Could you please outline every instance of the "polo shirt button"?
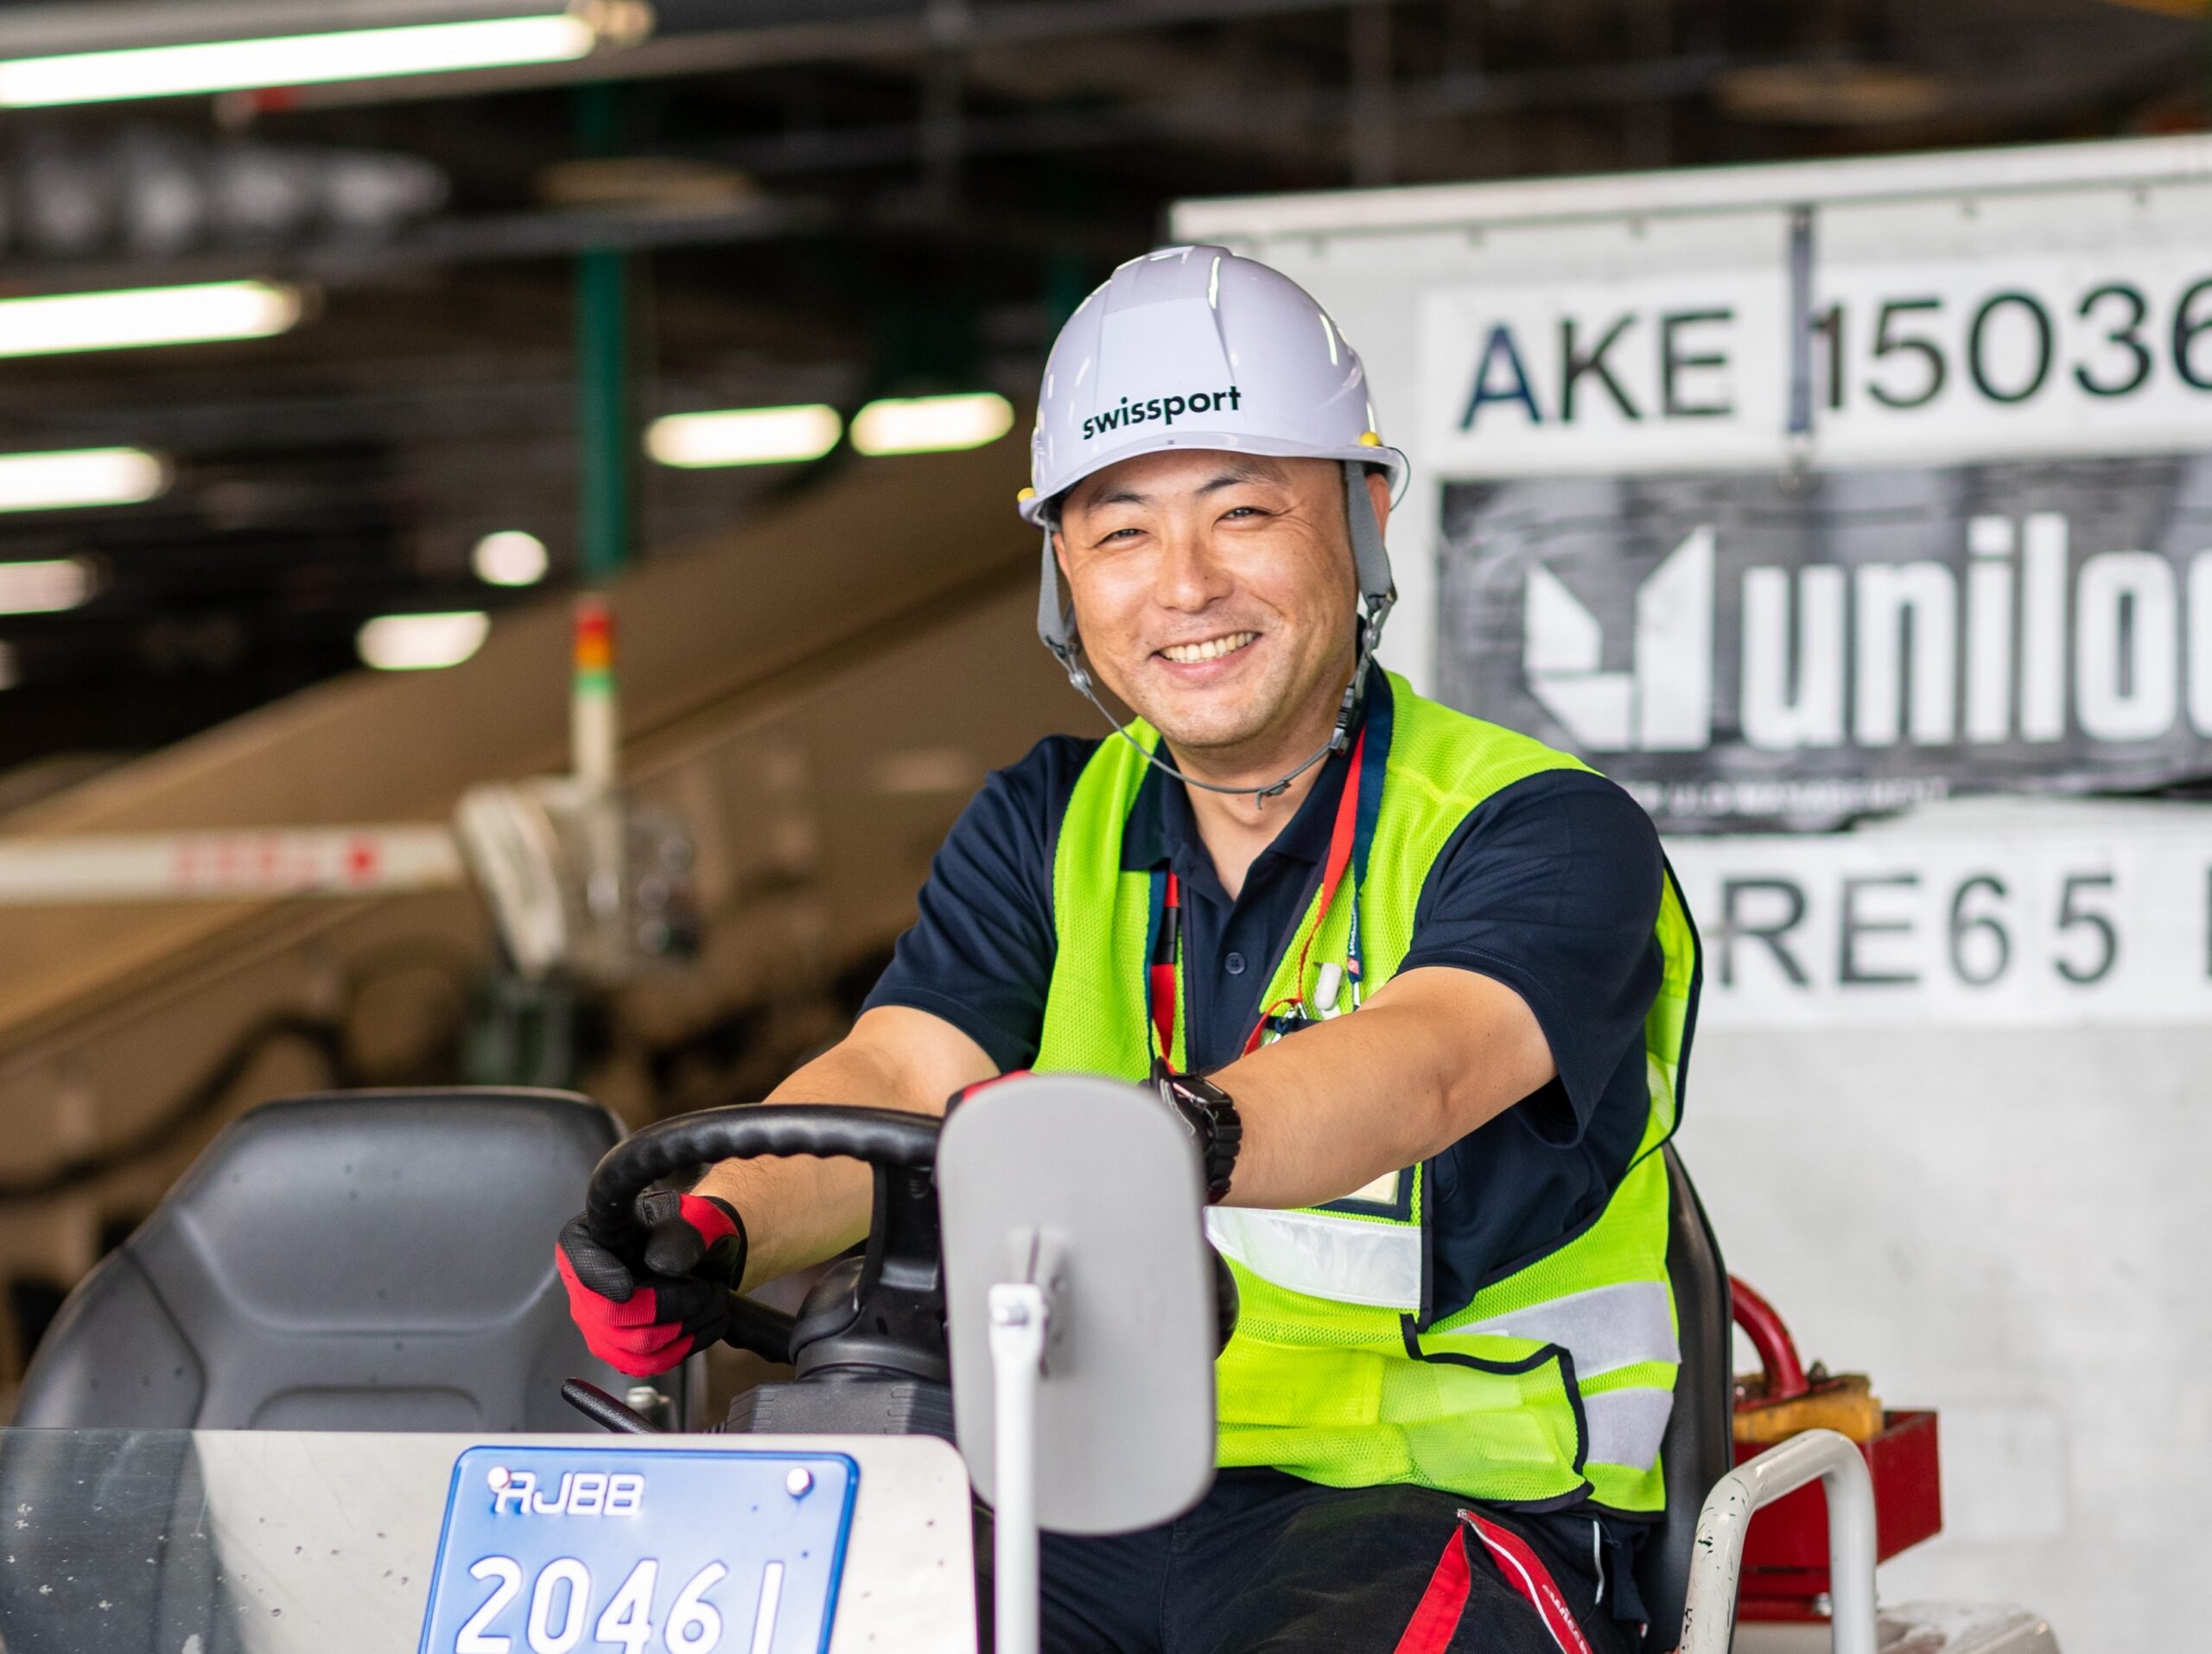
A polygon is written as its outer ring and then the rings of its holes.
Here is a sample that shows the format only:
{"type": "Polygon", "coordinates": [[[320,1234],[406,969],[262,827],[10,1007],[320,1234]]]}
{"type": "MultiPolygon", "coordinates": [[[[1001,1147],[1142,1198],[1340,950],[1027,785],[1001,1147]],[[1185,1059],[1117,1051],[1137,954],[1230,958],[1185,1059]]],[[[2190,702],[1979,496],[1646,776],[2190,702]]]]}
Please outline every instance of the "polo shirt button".
{"type": "Polygon", "coordinates": [[[1238,952],[1231,951],[1225,956],[1224,962],[1226,971],[1232,976],[1242,974],[1245,968],[1245,961],[1243,956],[1238,952]]]}

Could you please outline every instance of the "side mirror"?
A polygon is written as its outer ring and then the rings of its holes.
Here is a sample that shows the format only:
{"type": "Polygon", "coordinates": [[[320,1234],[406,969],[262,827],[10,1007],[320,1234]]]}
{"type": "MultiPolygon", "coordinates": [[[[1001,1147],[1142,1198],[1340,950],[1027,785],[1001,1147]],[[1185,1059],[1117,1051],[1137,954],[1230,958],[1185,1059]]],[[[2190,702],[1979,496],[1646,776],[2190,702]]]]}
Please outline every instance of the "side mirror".
{"type": "Polygon", "coordinates": [[[995,1507],[997,1646],[1005,1654],[1033,1650],[1037,1629],[1036,1531],[1112,1534],[1166,1522],[1198,1503],[1212,1480],[1215,1454],[1213,1361],[1219,1340],[1214,1269],[1201,1224],[1202,1176],[1195,1149],[1180,1122],[1149,1091],[1102,1078],[1040,1074],[993,1085],[964,1102],[944,1125],[937,1161],[957,1438],[977,1492],[995,1507]]]}

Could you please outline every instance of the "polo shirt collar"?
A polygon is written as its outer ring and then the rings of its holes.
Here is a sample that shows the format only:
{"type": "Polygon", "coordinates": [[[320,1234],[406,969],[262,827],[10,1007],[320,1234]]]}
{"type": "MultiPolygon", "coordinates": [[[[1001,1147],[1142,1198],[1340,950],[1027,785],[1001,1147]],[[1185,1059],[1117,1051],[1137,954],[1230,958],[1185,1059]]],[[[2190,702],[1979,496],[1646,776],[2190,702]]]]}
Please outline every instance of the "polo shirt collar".
{"type": "MultiPolygon", "coordinates": [[[[1202,867],[1210,876],[1212,865],[1199,837],[1187,788],[1165,769],[1148,766],[1125,824],[1121,866],[1123,871],[1149,871],[1170,866],[1186,876],[1202,867]]],[[[1332,754],[1322,764],[1320,776],[1299,808],[1262,855],[1280,856],[1319,866],[1325,858],[1349,764],[1349,750],[1332,754]]],[[[1355,738],[1381,707],[1386,721],[1392,692],[1387,674],[1379,665],[1370,666],[1367,689],[1352,728],[1355,738]]],[[[1175,760],[1163,742],[1157,749],[1161,763],[1173,768],[1175,760]]]]}

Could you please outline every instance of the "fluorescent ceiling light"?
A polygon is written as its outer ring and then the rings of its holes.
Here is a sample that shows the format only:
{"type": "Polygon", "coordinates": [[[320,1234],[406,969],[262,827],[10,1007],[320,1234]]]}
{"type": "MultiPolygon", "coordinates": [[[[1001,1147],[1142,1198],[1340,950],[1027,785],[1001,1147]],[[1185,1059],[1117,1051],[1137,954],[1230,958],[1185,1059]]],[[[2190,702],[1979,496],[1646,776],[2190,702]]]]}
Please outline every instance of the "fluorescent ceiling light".
{"type": "Polygon", "coordinates": [[[810,461],[820,457],[836,445],[843,429],[837,412],[824,404],[671,415],[654,421],[647,430],[646,447],[652,457],[665,465],[685,468],[720,467],[810,461]]]}
{"type": "Polygon", "coordinates": [[[0,299],[0,357],[17,357],[264,337],[284,332],[302,315],[302,296],[295,288],[256,281],[237,281],[159,288],[49,295],[0,299]]]}
{"type": "Polygon", "coordinates": [[[489,616],[482,611],[389,614],[366,621],[357,635],[357,648],[361,659],[370,666],[388,671],[431,670],[454,666],[467,660],[480,649],[489,632],[489,616]]]}
{"type": "Polygon", "coordinates": [[[1925,120],[1941,112],[1952,96],[1952,86],[1941,76],[1904,65],[1821,59],[1809,60],[1751,65],[1727,71],[1713,81],[1712,94],[1724,113],[1746,121],[1787,124],[1867,127],[1925,120]]]}
{"type": "Polygon", "coordinates": [[[64,612],[81,606],[95,594],[98,583],[91,563],[82,557],[0,563],[0,614],[22,614],[64,612]]]}
{"type": "Polygon", "coordinates": [[[251,39],[153,46],[0,60],[0,107],[43,107],[413,75],[468,69],[573,60],[589,54],[598,40],[587,19],[562,10],[549,15],[449,22],[251,39]]]}
{"type": "Polygon", "coordinates": [[[875,455],[966,449],[994,442],[1011,429],[1014,416],[1011,403],[993,392],[873,401],[862,408],[852,422],[852,445],[862,454],[875,455]]]}
{"type": "Polygon", "coordinates": [[[168,484],[168,468],[157,455],[132,447],[0,455],[0,512],[23,512],[138,503],[160,494],[168,484]]]}
{"type": "Polygon", "coordinates": [[[478,577],[486,583],[504,587],[525,587],[537,583],[545,576],[550,563],[546,546],[537,537],[524,531],[510,530],[486,534],[476,544],[472,554],[472,566],[478,577]]]}

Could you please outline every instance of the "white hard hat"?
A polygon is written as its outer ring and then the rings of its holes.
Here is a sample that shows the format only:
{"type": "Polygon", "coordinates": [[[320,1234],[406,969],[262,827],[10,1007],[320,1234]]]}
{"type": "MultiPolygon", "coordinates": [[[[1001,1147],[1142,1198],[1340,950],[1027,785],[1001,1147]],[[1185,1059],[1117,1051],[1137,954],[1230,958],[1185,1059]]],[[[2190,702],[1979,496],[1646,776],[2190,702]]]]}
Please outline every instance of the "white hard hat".
{"type": "Polygon", "coordinates": [[[1383,467],[1395,493],[1407,474],[1406,456],[1381,442],[1361,360],[1320,306],[1293,281],[1268,266],[1211,245],[1162,249],[1126,263],[1087,298],[1061,330],[1046,365],[1032,447],[1032,480],[1019,505],[1025,519],[1044,525],[1060,494],[1086,476],[1122,460],[1173,448],[1245,451],[1277,457],[1319,457],[1383,467]]]}
{"type": "Polygon", "coordinates": [[[1387,470],[1394,494],[1403,487],[1408,461],[1379,436],[1362,361],[1325,312],[1301,287],[1273,268],[1211,245],[1164,248],[1125,263],[1084,301],[1060,331],[1046,365],[1032,446],[1032,484],[1018,496],[1021,516],[1044,530],[1039,634],[1086,694],[1089,684],[1076,659],[1073,618],[1060,587],[1050,536],[1059,496],[1085,477],[1122,460],[1177,448],[1335,460],[1345,465],[1348,518],[1365,615],[1359,676],[1363,676],[1395,595],[1386,552],[1363,479],[1369,466],[1387,470]]]}

